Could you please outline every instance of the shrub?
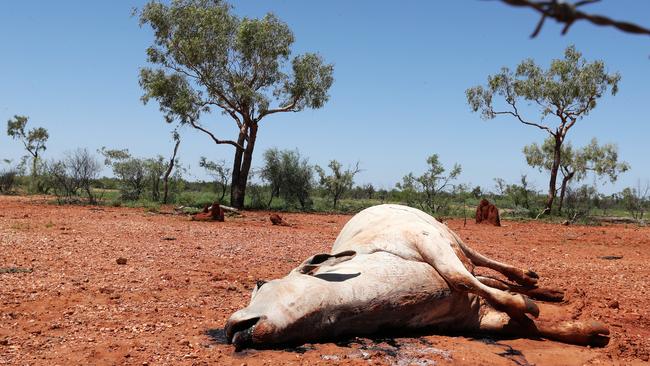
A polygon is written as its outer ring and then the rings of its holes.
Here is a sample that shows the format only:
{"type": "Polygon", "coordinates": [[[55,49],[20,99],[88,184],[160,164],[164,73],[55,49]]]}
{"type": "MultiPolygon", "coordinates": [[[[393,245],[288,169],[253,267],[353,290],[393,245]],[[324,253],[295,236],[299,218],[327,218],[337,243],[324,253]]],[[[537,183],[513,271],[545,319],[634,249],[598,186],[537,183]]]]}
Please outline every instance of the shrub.
{"type": "Polygon", "coordinates": [[[71,153],[67,153],[63,160],[50,162],[46,169],[46,176],[60,203],[64,202],[68,203],[76,201],[85,195],[89,202],[94,205],[97,201],[95,195],[92,189],[91,184],[97,177],[101,169],[101,165],[97,159],[85,149],[78,149],[71,153]]]}
{"type": "Polygon", "coordinates": [[[13,168],[9,168],[7,169],[3,169],[0,173],[0,192],[5,194],[13,192],[14,186],[16,185],[16,181],[17,171],[13,168]]]}

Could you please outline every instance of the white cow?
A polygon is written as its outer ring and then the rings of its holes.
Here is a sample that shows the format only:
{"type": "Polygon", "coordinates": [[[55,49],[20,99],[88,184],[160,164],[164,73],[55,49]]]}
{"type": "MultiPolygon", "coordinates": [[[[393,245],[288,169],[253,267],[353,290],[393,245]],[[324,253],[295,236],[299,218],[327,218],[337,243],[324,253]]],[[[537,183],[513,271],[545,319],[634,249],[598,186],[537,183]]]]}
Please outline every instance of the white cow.
{"type": "Polygon", "coordinates": [[[250,304],[232,315],[226,325],[226,337],[239,349],[250,347],[262,348],[282,344],[335,339],[342,336],[369,334],[382,330],[428,328],[436,332],[482,332],[532,337],[544,337],[570,343],[601,346],[607,344],[609,332],[603,324],[596,322],[551,322],[531,319],[528,315],[538,317],[540,308],[522,292],[539,299],[560,300],[562,293],[536,288],[537,275],[487,258],[467,247],[455,233],[426,213],[409,207],[397,205],[381,205],[366,209],[355,216],[345,225],[333,246],[331,254],[318,254],[308,259],[283,278],[266,282],[259,282],[253,291],[250,304]],[[483,266],[494,269],[520,285],[515,285],[491,278],[477,277],[472,274],[474,266],[483,266]]]}

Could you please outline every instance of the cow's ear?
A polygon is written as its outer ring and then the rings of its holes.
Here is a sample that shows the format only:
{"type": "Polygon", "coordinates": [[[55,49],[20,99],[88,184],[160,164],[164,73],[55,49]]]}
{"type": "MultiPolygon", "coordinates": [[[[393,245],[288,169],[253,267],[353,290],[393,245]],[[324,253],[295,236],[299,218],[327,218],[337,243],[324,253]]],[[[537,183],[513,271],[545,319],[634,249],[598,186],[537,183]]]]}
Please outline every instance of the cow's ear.
{"type": "Polygon", "coordinates": [[[342,262],[352,259],[356,254],[356,252],[351,250],[347,250],[333,255],[324,253],[315,255],[311,257],[301,264],[296,270],[301,273],[311,275],[315,270],[321,266],[326,265],[331,266],[336,264],[342,262]]]}

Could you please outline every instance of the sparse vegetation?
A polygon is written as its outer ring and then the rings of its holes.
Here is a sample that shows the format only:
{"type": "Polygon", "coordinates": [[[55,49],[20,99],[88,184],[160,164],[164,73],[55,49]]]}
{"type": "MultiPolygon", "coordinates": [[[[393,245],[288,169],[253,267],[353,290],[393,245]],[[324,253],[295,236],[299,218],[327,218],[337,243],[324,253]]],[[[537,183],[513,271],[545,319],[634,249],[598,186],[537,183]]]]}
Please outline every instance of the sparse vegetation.
{"type": "Polygon", "coordinates": [[[399,183],[395,186],[402,191],[409,204],[417,203],[420,208],[435,214],[448,211],[450,200],[452,196],[449,191],[454,189],[452,183],[460,175],[462,170],[460,164],[455,164],[449,173],[445,175],[445,170],[436,153],[427,158],[428,168],[426,172],[416,178],[411,172],[403,178],[402,183],[399,183]]]}
{"type": "Polygon", "coordinates": [[[97,204],[97,198],[91,184],[97,178],[101,168],[100,162],[86,149],[77,149],[76,151],[67,153],[64,159],[57,161],[53,161],[48,164],[46,170],[48,179],[59,202],[62,203],[73,203],[85,197],[90,204],[97,204]]]}
{"type": "Polygon", "coordinates": [[[327,174],[324,169],[319,166],[315,167],[320,179],[320,185],[328,196],[331,198],[334,209],[336,209],[340,200],[344,194],[352,188],[354,184],[354,177],[360,170],[358,161],[353,168],[352,166],[345,170],[344,171],[340,162],[333,160],[328,164],[332,174],[327,174]]]}

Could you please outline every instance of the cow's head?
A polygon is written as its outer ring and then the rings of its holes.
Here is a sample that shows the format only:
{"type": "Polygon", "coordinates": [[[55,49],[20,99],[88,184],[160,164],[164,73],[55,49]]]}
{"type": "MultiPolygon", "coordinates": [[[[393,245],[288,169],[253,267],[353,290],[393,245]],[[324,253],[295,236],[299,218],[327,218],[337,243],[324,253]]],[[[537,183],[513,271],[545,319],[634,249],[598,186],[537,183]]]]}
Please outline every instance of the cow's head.
{"type": "Polygon", "coordinates": [[[319,332],[328,321],[323,318],[328,316],[327,308],[330,303],[345,300],[332,295],[336,288],[335,283],[359,275],[359,273],[316,273],[321,269],[335,266],[354,257],[356,253],[352,251],[346,251],[334,255],[326,254],[318,254],[305,261],[284,278],[270,281],[258,281],[252,293],[249,305],[233,314],[228,321],[225,328],[228,342],[234,344],[237,350],[249,347],[259,347],[267,345],[289,343],[301,339],[309,338],[310,332],[319,332]]]}

